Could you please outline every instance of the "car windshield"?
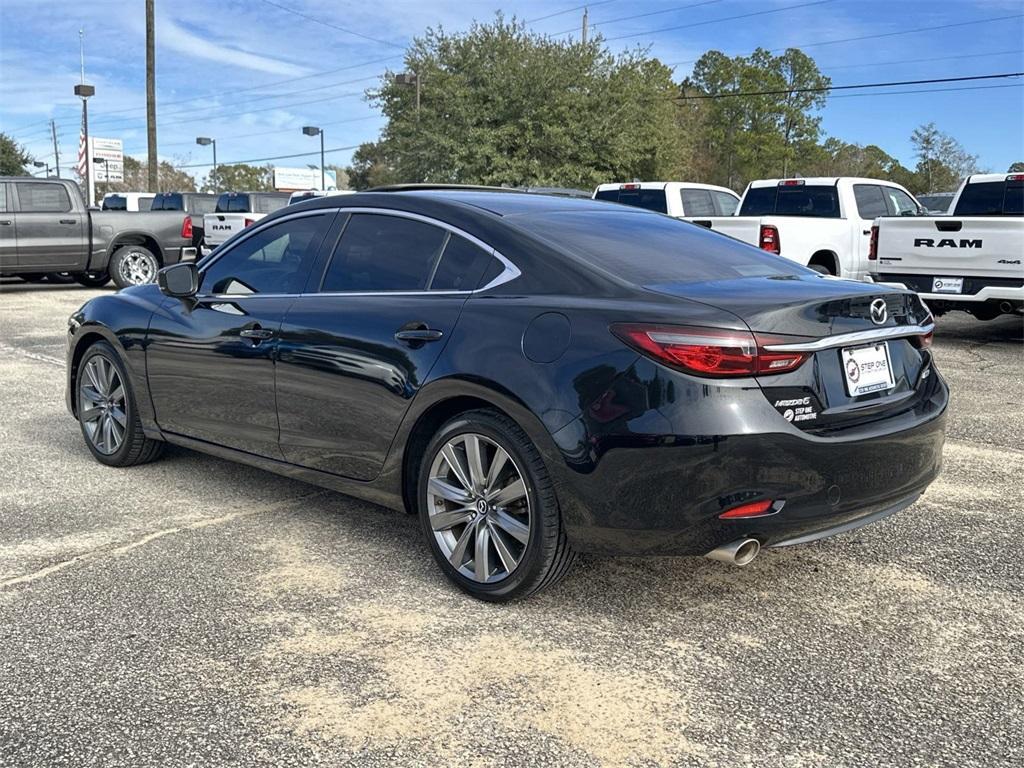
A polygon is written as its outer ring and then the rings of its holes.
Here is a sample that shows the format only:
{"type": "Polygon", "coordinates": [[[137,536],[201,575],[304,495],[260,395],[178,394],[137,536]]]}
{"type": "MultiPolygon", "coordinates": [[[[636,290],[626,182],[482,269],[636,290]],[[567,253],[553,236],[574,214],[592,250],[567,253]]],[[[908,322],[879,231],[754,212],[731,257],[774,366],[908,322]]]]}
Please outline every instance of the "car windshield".
{"type": "Polygon", "coordinates": [[[613,214],[606,211],[562,212],[548,214],[511,216],[509,221],[582,260],[635,284],[646,285],[671,282],[698,282],[747,277],[777,276],[810,273],[805,268],[742,243],[681,220],[625,211],[613,214]]]}

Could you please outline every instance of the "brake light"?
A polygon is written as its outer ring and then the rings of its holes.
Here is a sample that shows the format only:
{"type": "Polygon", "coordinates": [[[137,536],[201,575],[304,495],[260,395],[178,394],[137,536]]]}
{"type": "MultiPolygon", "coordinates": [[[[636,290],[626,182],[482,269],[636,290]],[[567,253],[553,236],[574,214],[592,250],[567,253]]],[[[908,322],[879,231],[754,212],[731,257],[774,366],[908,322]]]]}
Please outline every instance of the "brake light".
{"type": "Polygon", "coordinates": [[[620,185],[620,190],[636,190],[640,189],[640,183],[628,183],[620,185]]]}
{"type": "Polygon", "coordinates": [[[781,245],[778,230],[774,225],[762,225],[760,229],[760,249],[779,255],[781,252],[781,245]]]}
{"type": "Polygon", "coordinates": [[[878,245],[879,229],[878,225],[872,225],[870,232],[870,236],[868,254],[868,260],[877,260],[878,256],[878,245]]]}
{"type": "Polygon", "coordinates": [[[806,180],[800,179],[788,179],[779,182],[779,186],[785,186],[787,187],[804,185],[806,180]]]}
{"type": "Polygon", "coordinates": [[[643,354],[669,367],[699,376],[722,378],[778,374],[798,369],[810,356],[809,352],[770,352],[764,347],[789,341],[791,338],[753,334],[748,331],[695,327],[622,323],[611,325],[611,332],[625,343],[643,354]]]}
{"type": "Polygon", "coordinates": [[[244,227],[248,227],[254,224],[256,220],[252,219],[246,218],[244,220],[244,227]]]}
{"type": "Polygon", "coordinates": [[[1015,182],[1020,181],[1024,181],[1024,174],[1012,174],[1007,176],[1006,181],[1011,181],[1015,182]]]}
{"type": "Polygon", "coordinates": [[[719,514],[720,519],[750,518],[774,514],[773,503],[772,499],[748,503],[738,506],[719,514]]]}
{"type": "Polygon", "coordinates": [[[191,216],[186,216],[183,221],[180,234],[181,238],[192,241],[193,236],[193,228],[191,216]]]}

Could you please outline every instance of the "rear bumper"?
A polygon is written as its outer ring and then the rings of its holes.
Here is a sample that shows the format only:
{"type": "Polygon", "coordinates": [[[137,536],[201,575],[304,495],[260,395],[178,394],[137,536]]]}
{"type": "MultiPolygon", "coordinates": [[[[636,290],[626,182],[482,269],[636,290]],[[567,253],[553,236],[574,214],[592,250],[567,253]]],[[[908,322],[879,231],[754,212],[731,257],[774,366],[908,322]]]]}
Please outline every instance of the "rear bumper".
{"type": "MultiPolygon", "coordinates": [[[[1002,278],[993,278],[964,276],[964,292],[958,294],[950,293],[931,293],[933,274],[911,276],[880,273],[871,276],[873,282],[883,285],[917,292],[918,296],[929,302],[944,302],[953,304],[966,303],[970,304],[1003,301],[1024,301],[1024,279],[1002,278]]],[[[934,277],[943,277],[941,273],[936,273],[934,277]]],[[[960,275],[948,275],[952,277],[960,277],[960,275]]]]}
{"type": "Polygon", "coordinates": [[[912,504],[937,476],[941,468],[948,390],[942,382],[927,412],[917,417],[909,428],[852,440],[828,439],[788,431],[708,436],[670,434],[623,437],[597,461],[594,448],[602,438],[587,435],[582,419],[569,425],[555,436],[571,469],[557,477],[559,499],[570,540],[579,551],[609,554],[701,555],[736,539],[755,538],[764,546],[788,546],[838,534],[878,520],[912,504]],[[755,518],[723,520],[717,516],[728,508],[763,499],[786,501],[777,514],[755,518]]]}

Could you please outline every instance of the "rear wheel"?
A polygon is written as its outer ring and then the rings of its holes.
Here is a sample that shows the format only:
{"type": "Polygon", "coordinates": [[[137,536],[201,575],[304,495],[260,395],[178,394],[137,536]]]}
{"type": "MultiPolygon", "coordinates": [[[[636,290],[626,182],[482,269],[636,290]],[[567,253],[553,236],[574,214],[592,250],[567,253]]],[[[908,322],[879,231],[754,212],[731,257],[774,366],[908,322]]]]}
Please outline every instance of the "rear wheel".
{"type": "Polygon", "coordinates": [[[74,274],[74,280],[84,287],[95,288],[103,287],[110,282],[110,277],[108,273],[104,272],[82,272],[74,274]]]}
{"type": "Polygon", "coordinates": [[[110,259],[110,275],[119,289],[153,282],[160,267],[159,261],[152,251],[140,245],[125,245],[118,249],[110,259]]]}
{"type": "Polygon", "coordinates": [[[809,269],[810,269],[820,274],[827,275],[831,275],[834,273],[828,267],[818,263],[813,263],[808,265],[809,269]]]}
{"type": "Polygon", "coordinates": [[[93,456],[102,463],[110,466],[127,467],[152,461],[162,453],[164,442],[148,439],[143,431],[129,377],[115,350],[106,342],[97,342],[86,351],[79,364],[76,374],[77,411],[82,433],[93,456]]]}
{"type": "Polygon", "coordinates": [[[442,426],[429,444],[421,464],[418,489],[420,519],[428,545],[444,574],[464,591],[477,598],[495,602],[505,602],[532,594],[559,580],[567,571],[575,558],[564,531],[554,490],[539,452],[519,426],[507,417],[494,411],[478,410],[459,415],[442,426]]]}

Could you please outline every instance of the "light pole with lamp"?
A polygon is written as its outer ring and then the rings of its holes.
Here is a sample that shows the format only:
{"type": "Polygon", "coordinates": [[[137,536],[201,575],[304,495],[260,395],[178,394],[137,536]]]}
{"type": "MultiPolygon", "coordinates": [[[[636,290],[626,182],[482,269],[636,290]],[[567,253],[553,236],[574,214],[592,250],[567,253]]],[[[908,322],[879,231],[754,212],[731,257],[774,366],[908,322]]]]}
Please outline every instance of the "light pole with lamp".
{"type": "Polygon", "coordinates": [[[212,145],[213,157],[213,168],[212,175],[214,179],[214,187],[213,191],[217,193],[216,182],[217,161],[216,156],[216,140],[208,137],[196,137],[196,144],[198,145],[205,146],[212,145]]]}
{"type": "Polygon", "coordinates": [[[87,99],[95,94],[95,87],[84,82],[74,86],[74,94],[82,99],[83,129],[85,144],[85,181],[87,200],[89,206],[95,205],[95,195],[92,180],[90,153],[91,149],[89,137],[87,99]]]}
{"type": "Polygon", "coordinates": [[[309,136],[320,136],[321,172],[321,190],[326,191],[325,175],[324,144],[324,133],[321,128],[312,126],[305,126],[301,129],[303,134],[309,136]]]}

